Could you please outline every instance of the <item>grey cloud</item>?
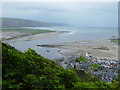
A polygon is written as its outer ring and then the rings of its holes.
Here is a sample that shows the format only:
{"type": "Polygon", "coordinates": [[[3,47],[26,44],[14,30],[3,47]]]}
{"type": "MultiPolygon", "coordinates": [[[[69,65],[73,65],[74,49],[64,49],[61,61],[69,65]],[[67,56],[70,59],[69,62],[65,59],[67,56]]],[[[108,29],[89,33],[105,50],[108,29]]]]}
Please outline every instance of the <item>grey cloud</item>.
{"type": "Polygon", "coordinates": [[[76,26],[101,26],[112,27],[117,26],[117,13],[118,15],[117,8],[117,3],[3,3],[3,16],[8,17],[22,18],[26,19],[30,19],[40,21],[54,22],[58,22],[67,23],[76,26]]]}

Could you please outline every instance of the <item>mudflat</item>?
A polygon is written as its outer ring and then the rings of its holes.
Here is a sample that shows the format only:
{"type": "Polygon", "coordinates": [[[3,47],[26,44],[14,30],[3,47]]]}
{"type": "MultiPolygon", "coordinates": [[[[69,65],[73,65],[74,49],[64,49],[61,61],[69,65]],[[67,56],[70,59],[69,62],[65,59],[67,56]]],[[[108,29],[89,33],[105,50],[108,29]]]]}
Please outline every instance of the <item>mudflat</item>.
{"type": "MultiPolygon", "coordinates": [[[[107,39],[101,39],[97,40],[86,40],[74,41],[68,42],[56,43],[50,44],[51,47],[51,45],[55,47],[56,45],[56,48],[67,49],[71,50],[75,50],[77,51],[73,53],[76,54],[74,53],[78,54],[82,54],[85,55],[86,52],[90,52],[92,55],[93,56],[103,58],[118,60],[118,46],[120,46],[116,43],[113,43],[107,39]]],[[[48,44],[47,46],[49,46],[48,44]]]]}
{"type": "MultiPolygon", "coordinates": [[[[85,53],[84,54],[84,56],[86,52],[90,52],[92,55],[93,56],[103,58],[118,60],[118,48],[120,45],[116,43],[111,42],[109,39],[100,39],[98,40],[80,40],[67,42],[57,43],[51,43],[53,44],[47,45],[49,47],[51,45],[53,49],[54,48],[58,48],[71,50],[75,50],[76,52],[73,53],[76,54],[74,53],[79,54],[85,53]]],[[[12,38],[13,41],[30,40],[44,39],[53,37],[56,38],[57,36],[62,34],[63,33],[67,33],[63,31],[57,31],[55,32],[43,33],[32,35],[26,36],[22,36],[25,33],[15,32],[2,32],[2,38],[5,38],[6,36],[10,36],[12,37],[22,35],[20,36],[22,37],[16,38],[12,38]]],[[[65,52],[64,54],[66,54],[65,52]]]]}

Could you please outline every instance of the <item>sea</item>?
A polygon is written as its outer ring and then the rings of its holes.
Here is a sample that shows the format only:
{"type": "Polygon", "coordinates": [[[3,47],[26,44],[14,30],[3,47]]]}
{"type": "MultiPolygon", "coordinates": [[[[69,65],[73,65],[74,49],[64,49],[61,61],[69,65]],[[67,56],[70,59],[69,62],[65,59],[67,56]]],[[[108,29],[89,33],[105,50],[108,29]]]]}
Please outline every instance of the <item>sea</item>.
{"type": "Polygon", "coordinates": [[[64,56],[62,55],[57,51],[62,50],[60,51],[66,53],[69,52],[75,52],[72,50],[63,49],[57,48],[53,48],[43,47],[39,47],[36,45],[46,44],[50,44],[64,42],[70,42],[78,40],[93,40],[107,38],[109,39],[110,38],[113,36],[118,37],[118,30],[117,28],[103,27],[78,27],[68,26],[70,27],[61,26],[57,27],[57,26],[55,27],[27,27],[25,28],[40,29],[50,30],[59,31],[70,31],[65,33],[64,33],[54,37],[42,39],[34,40],[25,41],[21,41],[11,42],[10,45],[15,47],[17,49],[21,51],[25,51],[29,49],[29,48],[33,49],[42,56],[46,57],[45,58],[53,59],[57,60],[55,59],[60,59],[64,56]]]}

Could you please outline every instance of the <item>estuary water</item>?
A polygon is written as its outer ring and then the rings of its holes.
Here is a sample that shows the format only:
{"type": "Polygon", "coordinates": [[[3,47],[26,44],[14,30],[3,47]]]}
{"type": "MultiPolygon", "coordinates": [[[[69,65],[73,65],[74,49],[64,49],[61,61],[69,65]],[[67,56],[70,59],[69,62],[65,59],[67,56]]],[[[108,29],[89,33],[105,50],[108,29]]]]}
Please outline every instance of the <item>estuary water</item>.
{"type": "Polygon", "coordinates": [[[30,27],[28,28],[41,29],[45,29],[59,31],[70,31],[69,33],[65,33],[58,35],[59,36],[49,38],[36,40],[26,41],[19,41],[10,43],[10,45],[14,46],[16,48],[21,51],[24,51],[28,49],[29,48],[33,49],[38,53],[45,57],[45,58],[54,59],[59,59],[63,57],[63,55],[61,55],[58,51],[60,50],[65,53],[66,52],[74,52],[73,50],[69,50],[56,48],[50,48],[42,47],[38,47],[35,45],[46,44],[50,44],[63,42],[67,42],[79,40],[93,40],[105,38],[112,38],[110,37],[115,36],[117,37],[118,32],[117,28],[97,28],[99,27],[95,28],[96,27],[92,28],[88,27],[83,28],[75,27],[30,27]],[[48,51],[50,52],[47,52],[48,51]]]}

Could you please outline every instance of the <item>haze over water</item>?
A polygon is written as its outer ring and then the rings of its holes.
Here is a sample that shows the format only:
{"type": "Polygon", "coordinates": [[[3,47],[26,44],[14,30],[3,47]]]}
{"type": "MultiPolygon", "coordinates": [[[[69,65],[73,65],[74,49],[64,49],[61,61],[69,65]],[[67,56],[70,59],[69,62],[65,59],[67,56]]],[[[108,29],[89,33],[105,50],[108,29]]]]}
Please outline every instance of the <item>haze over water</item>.
{"type": "Polygon", "coordinates": [[[110,37],[114,36],[118,37],[118,29],[117,28],[105,27],[74,27],[70,26],[66,27],[62,26],[63,27],[32,27],[30,28],[39,29],[46,29],[58,31],[71,31],[69,33],[65,33],[61,35],[58,36],[60,37],[55,37],[59,39],[59,41],[62,40],[60,41],[64,41],[67,42],[65,41],[80,40],[92,40],[104,38],[112,38],[110,37]]]}

